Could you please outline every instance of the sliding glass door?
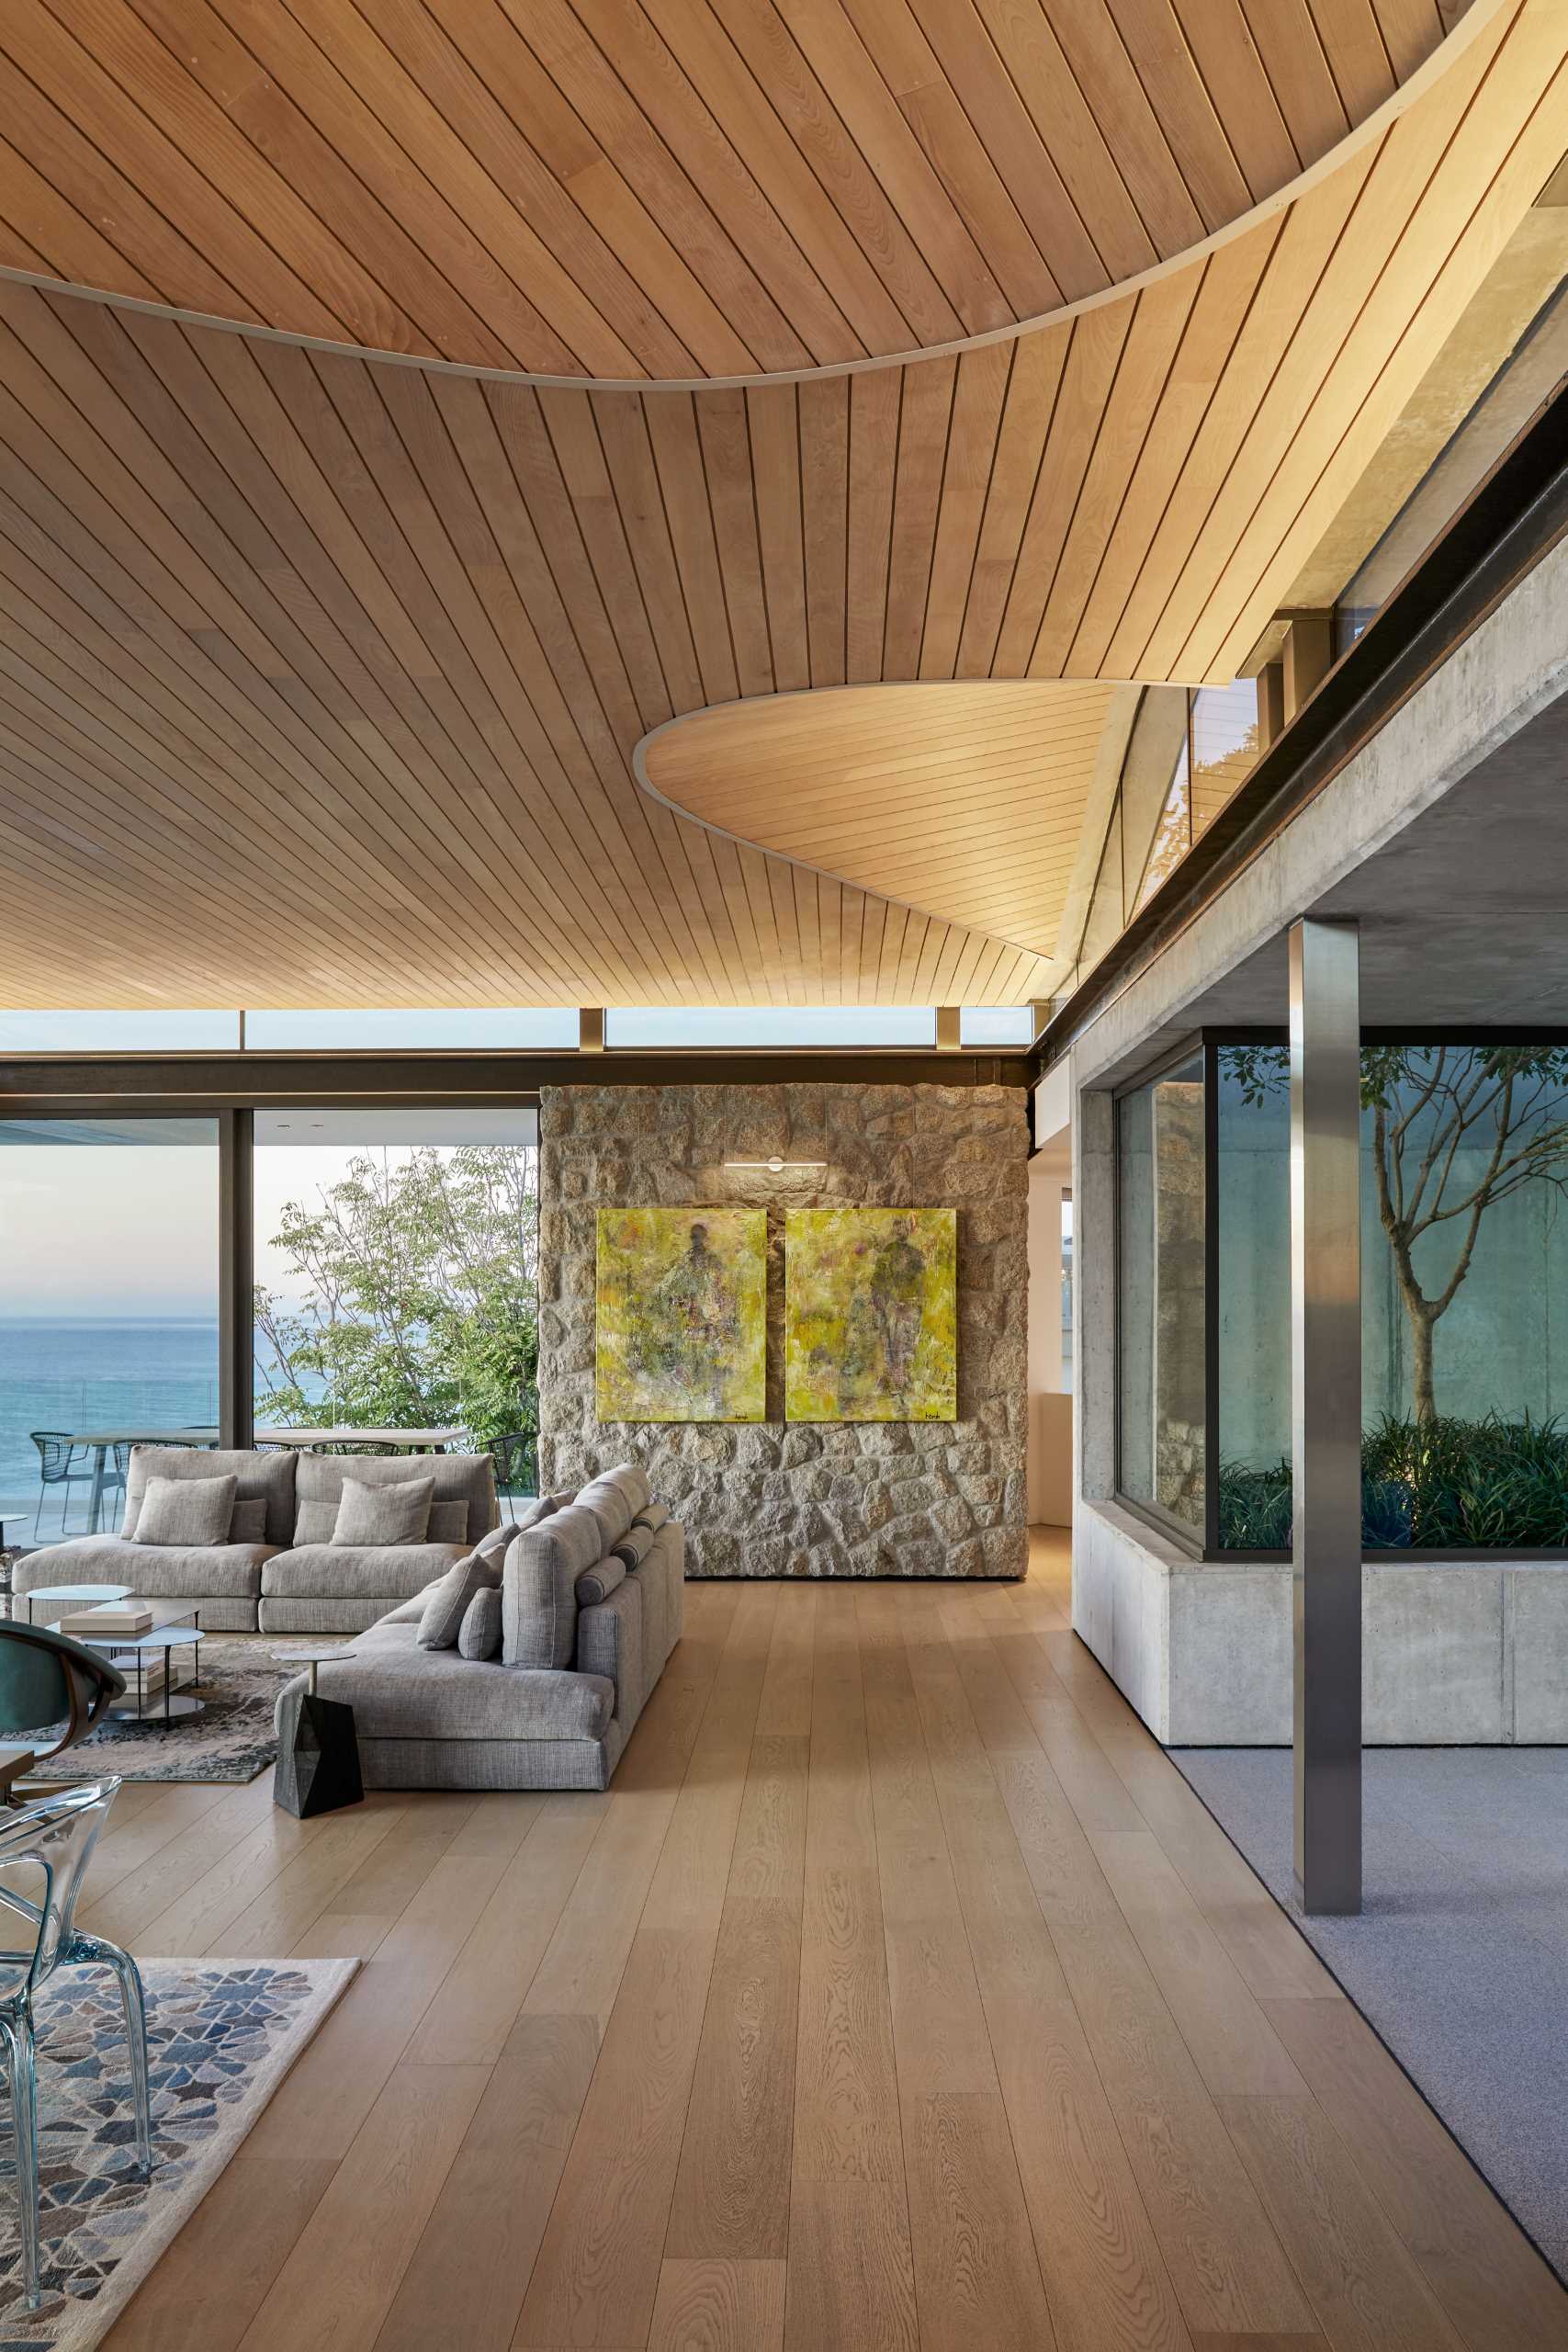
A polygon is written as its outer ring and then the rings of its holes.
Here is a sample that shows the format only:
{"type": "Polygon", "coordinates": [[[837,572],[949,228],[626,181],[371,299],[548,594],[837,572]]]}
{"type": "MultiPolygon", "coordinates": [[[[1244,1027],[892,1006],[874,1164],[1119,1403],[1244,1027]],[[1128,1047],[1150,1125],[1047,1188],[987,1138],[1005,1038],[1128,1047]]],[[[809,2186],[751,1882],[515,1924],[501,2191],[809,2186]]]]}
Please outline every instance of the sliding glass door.
{"type": "Polygon", "coordinates": [[[118,1524],[126,1455],[137,1438],[195,1431],[191,1442],[216,1442],[219,1413],[219,1129],[215,1117],[0,1120],[0,1512],[27,1516],[6,1532],[13,1541],[46,1540],[118,1524]]]}

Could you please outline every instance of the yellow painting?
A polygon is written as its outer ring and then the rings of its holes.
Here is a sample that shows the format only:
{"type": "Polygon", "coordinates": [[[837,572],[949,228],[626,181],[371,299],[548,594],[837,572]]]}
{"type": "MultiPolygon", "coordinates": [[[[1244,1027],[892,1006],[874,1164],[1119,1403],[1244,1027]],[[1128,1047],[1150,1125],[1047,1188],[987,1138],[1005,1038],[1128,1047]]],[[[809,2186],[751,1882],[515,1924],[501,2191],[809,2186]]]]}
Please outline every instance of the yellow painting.
{"type": "Polygon", "coordinates": [[[597,1416],[601,1421],[761,1421],[765,1417],[767,1223],[765,1210],[634,1208],[599,1210],[597,1226],[596,1328],[597,1416]]]}
{"type": "Polygon", "coordinates": [[[956,1213],[953,1209],[847,1209],[793,1211],[786,1225],[785,1412],[791,1421],[953,1420],[957,1413],[956,1213]]]}

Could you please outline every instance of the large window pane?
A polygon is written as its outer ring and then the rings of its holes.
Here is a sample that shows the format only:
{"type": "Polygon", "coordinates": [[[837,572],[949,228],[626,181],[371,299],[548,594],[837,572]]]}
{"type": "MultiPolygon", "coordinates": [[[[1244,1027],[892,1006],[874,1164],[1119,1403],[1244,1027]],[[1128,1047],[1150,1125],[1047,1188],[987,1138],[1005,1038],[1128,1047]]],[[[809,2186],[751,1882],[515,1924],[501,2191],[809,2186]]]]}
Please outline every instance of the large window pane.
{"type": "MultiPolygon", "coordinates": [[[[133,1440],[195,1429],[215,1437],[218,1410],[218,1150],[216,1120],[150,1119],[0,1122],[0,1510],[36,1515],[40,1541],[86,1531],[95,1510],[103,1528],[118,1528],[125,1458],[133,1440]]],[[[31,1540],[33,1519],[11,1535],[31,1540]]]]}
{"type": "Polygon", "coordinates": [[[822,1007],[611,1008],[606,1014],[606,1044],[613,1047],[743,1046],[788,1047],[818,1046],[931,1047],[935,1041],[935,1013],[931,1007],[827,1006],[822,1007]]]}
{"type": "Polygon", "coordinates": [[[579,1042],[579,1015],[576,1008],[520,1010],[449,1008],[423,1010],[252,1010],[245,1016],[245,1049],[316,1051],[525,1050],[575,1049],[579,1042]]]}
{"type": "Polygon", "coordinates": [[[459,1429],[463,1445],[495,1452],[510,1493],[535,1490],[536,1425],[537,1119],[533,1110],[356,1111],[302,1105],[256,1113],[254,1161],[255,1411],[258,1434],[269,1429],[459,1429]]]}
{"type": "Polygon", "coordinates": [[[147,1009],[143,1010],[0,1011],[0,1052],[55,1055],[233,1051],[240,1043],[240,1014],[233,1011],[147,1009]]]}
{"type": "MultiPolygon", "coordinates": [[[[1568,1229],[1561,1191],[1568,1174],[1568,1051],[1555,1046],[1460,1045],[1363,1046],[1361,1150],[1363,1535],[1369,1548],[1508,1550],[1568,1545],[1568,1229]]],[[[1291,1522],[1288,1053],[1277,1045],[1220,1049],[1218,1057],[1219,1531],[1226,1548],[1288,1545],[1291,1522]]]]}
{"type": "Polygon", "coordinates": [[[1204,1101],[1201,1057],[1122,1097],[1118,1105],[1118,1482],[1122,1493],[1201,1532],[1204,1519],[1205,1326],[1204,1101]]]}

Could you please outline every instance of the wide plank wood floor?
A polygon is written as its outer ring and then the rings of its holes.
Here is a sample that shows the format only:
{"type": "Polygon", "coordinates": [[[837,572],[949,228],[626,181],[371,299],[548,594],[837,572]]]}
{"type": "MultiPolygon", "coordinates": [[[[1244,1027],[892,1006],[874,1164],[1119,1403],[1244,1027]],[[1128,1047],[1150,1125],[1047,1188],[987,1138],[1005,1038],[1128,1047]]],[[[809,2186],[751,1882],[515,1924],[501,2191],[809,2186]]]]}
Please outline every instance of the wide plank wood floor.
{"type": "Polygon", "coordinates": [[[1568,2298],[1068,1628],[1066,1538],[1040,1534],[1022,1586],[693,1585],[686,1633],[606,1795],[378,1794],[355,1810],[303,1825],[274,1810],[269,1788],[128,1787],[96,1859],[85,1923],[153,1954],[359,1954],[364,1967],[236,2158],[106,2340],[116,2352],[1270,2352],[1369,2346],[1529,2352],[1568,2342],[1568,2298]]]}

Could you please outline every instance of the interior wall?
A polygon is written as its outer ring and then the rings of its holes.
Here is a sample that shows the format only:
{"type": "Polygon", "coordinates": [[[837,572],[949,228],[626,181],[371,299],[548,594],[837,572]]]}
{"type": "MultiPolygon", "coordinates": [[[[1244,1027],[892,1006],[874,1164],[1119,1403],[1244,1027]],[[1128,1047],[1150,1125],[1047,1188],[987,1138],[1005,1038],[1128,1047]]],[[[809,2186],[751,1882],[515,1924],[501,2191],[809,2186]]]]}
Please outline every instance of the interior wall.
{"type": "Polygon", "coordinates": [[[1028,1138],[1023,1090],[1006,1087],[782,1083],[763,1087],[580,1085],[541,1091],[539,1372],[542,1491],[581,1483],[609,1464],[635,1457],[685,1526],[689,1576],[1019,1577],[1026,1566],[1028,1138]],[[770,1236],[768,1417],[763,1423],[599,1423],[594,1407],[596,1209],[649,1206],[764,1206],[770,1236]],[[790,1208],[949,1206],[958,1210],[958,1419],[953,1422],[785,1423],[783,1408],[785,1212],[790,1208]],[[727,1167],[727,1161],[772,1158],[822,1164],[782,1172],[727,1167]]]}
{"type": "Polygon", "coordinates": [[[1062,1206],[1064,1193],[1070,1191],[1070,1134],[1062,1135],[1029,1162],[1029,1209],[1027,1508],[1030,1524],[1066,1526],[1072,1518],[1072,1405],[1069,1382],[1064,1378],[1062,1317],[1062,1206]]]}

